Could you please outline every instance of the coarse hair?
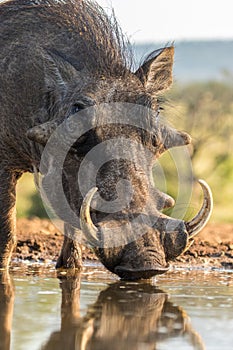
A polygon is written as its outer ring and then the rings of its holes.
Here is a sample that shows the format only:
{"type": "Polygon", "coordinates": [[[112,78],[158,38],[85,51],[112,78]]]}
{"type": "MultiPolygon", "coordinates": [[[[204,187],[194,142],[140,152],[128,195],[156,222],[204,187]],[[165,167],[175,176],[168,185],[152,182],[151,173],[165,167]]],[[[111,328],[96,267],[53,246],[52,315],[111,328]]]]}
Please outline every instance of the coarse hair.
{"type": "Polygon", "coordinates": [[[48,21],[50,25],[54,25],[61,30],[56,32],[60,39],[61,43],[55,51],[62,56],[75,66],[79,66],[81,61],[88,70],[92,70],[96,73],[107,75],[117,75],[122,76],[131,68],[133,59],[131,51],[131,47],[127,38],[123,33],[118,23],[113,10],[109,16],[95,1],[85,0],[9,0],[0,5],[0,11],[15,12],[29,12],[34,11],[38,24],[40,19],[48,21]],[[69,50],[66,49],[69,44],[69,50]]]}

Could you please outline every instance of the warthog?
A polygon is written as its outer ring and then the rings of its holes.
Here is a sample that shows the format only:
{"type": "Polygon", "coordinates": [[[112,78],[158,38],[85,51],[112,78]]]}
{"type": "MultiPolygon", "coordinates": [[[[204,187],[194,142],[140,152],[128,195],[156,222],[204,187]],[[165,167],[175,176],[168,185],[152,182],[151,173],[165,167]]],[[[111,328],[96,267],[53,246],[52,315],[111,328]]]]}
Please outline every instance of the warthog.
{"type": "MultiPolygon", "coordinates": [[[[163,208],[174,206],[174,201],[169,196],[150,186],[150,179],[153,162],[166,150],[174,146],[188,145],[191,141],[189,135],[166,126],[159,119],[159,95],[171,85],[174,47],[166,47],[152,52],[135,72],[132,71],[131,55],[127,49],[128,45],[114,18],[109,18],[95,2],[84,0],[10,0],[0,4],[0,106],[0,173],[1,177],[0,208],[0,268],[7,268],[16,241],[15,232],[15,188],[18,178],[25,172],[36,172],[41,169],[40,164],[42,156],[57,127],[63,126],[63,145],[73,130],[68,127],[75,119],[80,130],[87,117],[92,127],[75,141],[67,152],[62,175],[62,181],[65,195],[73,211],[79,214],[81,208],[81,223],[76,226],[76,230],[82,229],[88,243],[93,246],[98,257],[107,268],[122,277],[127,279],[148,278],[156,274],[167,271],[169,261],[182,253],[193,242],[193,237],[207,222],[212,207],[211,193],[204,181],[200,182],[204,192],[204,203],[200,211],[194,219],[187,223],[167,217],[160,212],[163,208]],[[90,188],[83,194],[77,181],[77,175],[84,159],[94,147],[107,141],[120,139],[123,137],[128,140],[125,150],[126,157],[119,157],[115,160],[107,160],[97,171],[96,184],[100,195],[108,204],[115,200],[120,193],[130,198],[121,209],[112,212],[90,209],[90,204],[96,189],[90,188]],[[92,112],[86,117],[84,112],[111,103],[123,103],[143,109],[142,115],[144,119],[142,127],[121,121],[117,122],[119,116],[106,115],[106,110],[102,118],[92,112]],[[111,230],[120,233],[120,244],[106,245],[107,235],[111,230]],[[134,235],[138,215],[141,219],[137,223],[142,228],[140,236],[134,235]],[[148,160],[147,151],[154,156],[148,160]]],[[[63,247],[56,267],[81,267],[81,253],[76,233],[72,229],[65,213],[54,208],[67,223],[63,247]]],[[[54,175],[54,181],[50,181],[49,197],[57,196],[55,156],[48,160],[49,165],[45,173],[54,175]]],[[[98,158],[110,156],[114,147],[108,147],[98,158]]]]}

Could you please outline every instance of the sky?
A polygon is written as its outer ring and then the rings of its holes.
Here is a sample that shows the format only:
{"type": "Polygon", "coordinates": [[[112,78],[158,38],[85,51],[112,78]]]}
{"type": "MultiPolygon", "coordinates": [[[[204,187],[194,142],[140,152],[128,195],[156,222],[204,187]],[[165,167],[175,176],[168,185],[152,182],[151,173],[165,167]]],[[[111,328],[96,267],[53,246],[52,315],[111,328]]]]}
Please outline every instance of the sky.
{"type": "Polygon", "coordinates": [[[113,7],[117,18],[123,30],[133,42],[173,41],[195,39],[201,40],[210,39],[233,39],[233,0],[139,0],[96,0],[100,5],[107,9],[113,7]]]}

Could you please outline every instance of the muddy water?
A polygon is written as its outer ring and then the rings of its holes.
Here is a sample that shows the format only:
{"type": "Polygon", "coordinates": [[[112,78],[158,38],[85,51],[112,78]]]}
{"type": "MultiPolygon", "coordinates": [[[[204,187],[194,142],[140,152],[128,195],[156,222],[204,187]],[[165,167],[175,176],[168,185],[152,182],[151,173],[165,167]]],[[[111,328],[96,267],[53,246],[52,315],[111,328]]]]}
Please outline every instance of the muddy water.
{"type": "Polygon", "coordinates": [[[175,349],[184,350],[194,349],[223,350],[233,349],[233,271],[172,271],[151,281],[137,282],[132,283],[119,281],[116,277],[110,274],[99,265],[87,265],[81,275],[69,276],[62,274],[58,280],[53,266],[33,266],[24,264],[12,269],[10,277],[4,274],[1,276],[0,291],[0,350],[27,350],[41,349],[52,350],[171,350],[175,349]]]}

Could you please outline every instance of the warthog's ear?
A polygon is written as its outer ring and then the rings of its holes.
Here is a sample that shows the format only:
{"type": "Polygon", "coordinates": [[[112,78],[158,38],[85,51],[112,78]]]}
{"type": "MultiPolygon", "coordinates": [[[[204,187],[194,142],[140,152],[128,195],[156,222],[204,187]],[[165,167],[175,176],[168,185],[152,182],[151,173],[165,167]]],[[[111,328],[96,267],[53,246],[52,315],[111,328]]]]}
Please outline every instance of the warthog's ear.
{"type": "Polygon", "coordinates": [[[174,53],[174,47],[165,47],[167,48],[160,49],[155,51],[148,56],[145,61],[139,69],[135,73],[142,82],[147,90],[154,94],[159,93],[169,88],[172,83],[172,72],[174,53]]]}
{"type": "MultiPolygon", "coordinates": [[[[78,71],[74,65],[65,56],[58,52],[53,50],[45,50],[44,53],[44,61],[45,81],[46,87],[48,91],[52,91],[62,95],[67,91],[67,85],[72,81],[80,76],[78,71]]],[[[60,96],[55,96],[58,97],[60,96]]]]}

